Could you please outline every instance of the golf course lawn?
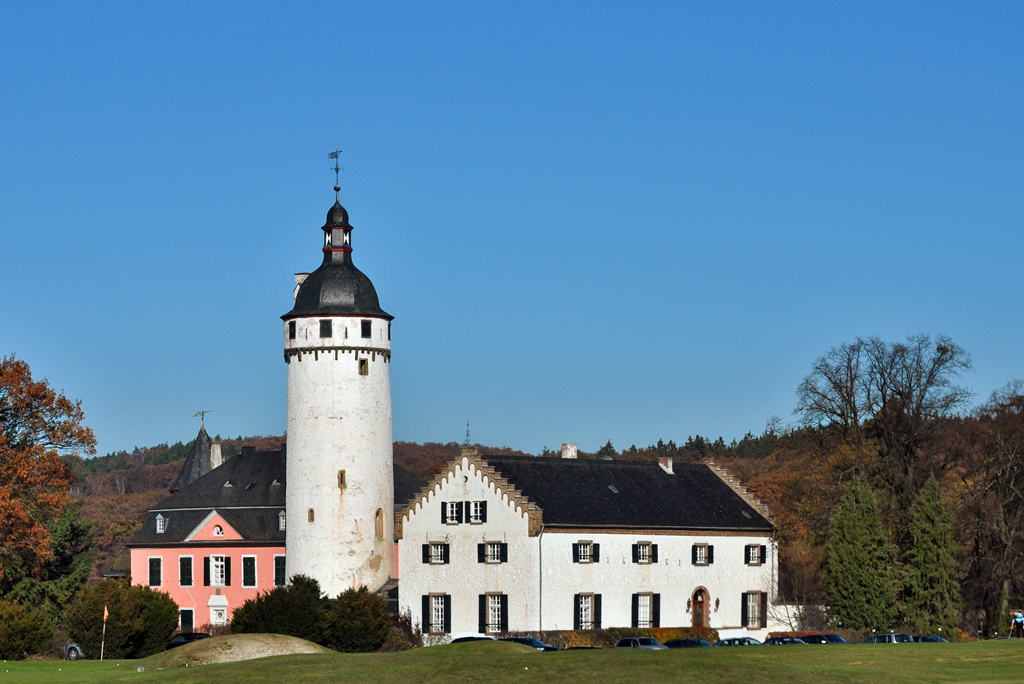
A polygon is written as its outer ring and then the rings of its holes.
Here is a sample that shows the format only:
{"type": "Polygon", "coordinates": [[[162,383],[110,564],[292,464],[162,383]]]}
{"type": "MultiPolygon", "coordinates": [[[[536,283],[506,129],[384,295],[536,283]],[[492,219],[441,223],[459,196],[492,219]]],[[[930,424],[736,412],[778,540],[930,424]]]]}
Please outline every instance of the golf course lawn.
{"type": "Polygon", "coordinates": [[[903,644],[711,648],[648,652],[605,650],[542,653],[511,643],[472,643],[434,647],[393,654],[335,654],[293,655],[223,664],[183,667],[168,653],[137,661],[5,662],[0,669],[0,683],[157,682],[277,683],[306,682],[373,682],[409,684],[483,682],[625,682],[648,684],[667,682],[782,682],[786,684],[825,682],[1017,682],[1024,678],[1024,639],[953,644],[903,644]]]}

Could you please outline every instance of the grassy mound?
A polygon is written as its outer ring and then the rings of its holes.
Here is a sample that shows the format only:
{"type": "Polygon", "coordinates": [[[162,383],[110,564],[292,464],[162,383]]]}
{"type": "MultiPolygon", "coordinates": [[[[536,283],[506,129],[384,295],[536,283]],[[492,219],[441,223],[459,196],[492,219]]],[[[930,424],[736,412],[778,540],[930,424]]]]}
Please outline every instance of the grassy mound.
{"type": "Polygon", "coordinates": [[[308,641],[294,637],[274,634],[240,634],[212,638],[196,642],[154,655],[139,662],[148,668],[166,668],[236,662],[281,655],[330,653],[330,650],[308,641]]]}

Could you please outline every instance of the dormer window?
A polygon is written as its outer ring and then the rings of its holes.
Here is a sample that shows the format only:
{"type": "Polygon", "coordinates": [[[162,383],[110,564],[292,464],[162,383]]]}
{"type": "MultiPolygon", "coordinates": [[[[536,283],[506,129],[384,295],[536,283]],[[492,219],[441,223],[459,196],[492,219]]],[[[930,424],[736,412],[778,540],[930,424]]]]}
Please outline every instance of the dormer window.
{"type": "Polygon", "coordinates": [[[214,527],[213,532],[214,536],[220,537],[224,536],[223,526],[218,525],[214,527]]]}
{"type": "Polygon", "coordinates": [[[160,514],[156,515],[156,533],[163,534],[166,530],[166,519],[160,514]]]}
{"type": "Polygon", "coordinates": [[[286,530],[286,514],[285,510],[281,510],[278,516],[279,522],[279,530],[282,531],[286,530]]]}

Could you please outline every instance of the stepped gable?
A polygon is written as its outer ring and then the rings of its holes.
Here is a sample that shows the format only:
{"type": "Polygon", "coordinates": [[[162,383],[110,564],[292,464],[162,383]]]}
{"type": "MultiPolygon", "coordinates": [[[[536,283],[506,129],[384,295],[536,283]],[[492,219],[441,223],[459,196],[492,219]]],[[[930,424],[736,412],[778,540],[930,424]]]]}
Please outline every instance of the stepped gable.
{"type": "Polygon", "coordinates": [[[171,493],[177,492],[212,470],[212,441],[202,424],[200,430],[185,461],[179,475],[170,488],[171,493]]]}
{"type": "Polygon", "coordinates": [[[482,456],[485,462],[543,511],[543,523],[546,527],[647,528],[738,531],[769,533],[773,531],[772,523],[705,464],[675,464],[671,475],[657,463],[501,456],[482,456]]]}

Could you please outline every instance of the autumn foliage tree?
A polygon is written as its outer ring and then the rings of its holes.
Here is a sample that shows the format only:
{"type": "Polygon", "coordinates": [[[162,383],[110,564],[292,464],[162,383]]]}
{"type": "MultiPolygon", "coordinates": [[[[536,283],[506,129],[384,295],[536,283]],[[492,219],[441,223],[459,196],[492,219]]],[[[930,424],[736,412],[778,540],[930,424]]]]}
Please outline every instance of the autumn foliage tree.
{"type": "Polygon", "coordinates": [[[46,380],[34,381],[28,364],[12,356],[0,358],[0,586],[9,585],[14,576],[38,577],[54,556],[51,540],[51,524],[70,503],[69,488],[76,478],[62,459],[63,454],[95,453],[95,439],[91,430],[82,424],[83,414],[80,404],[53,390],[46,380]]]}

